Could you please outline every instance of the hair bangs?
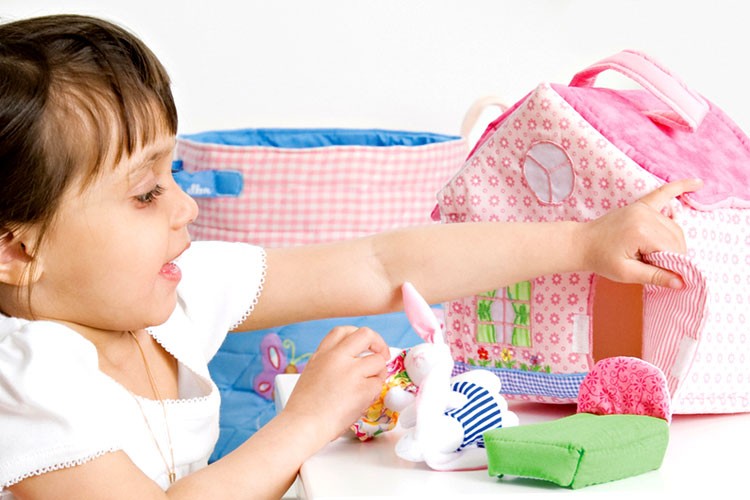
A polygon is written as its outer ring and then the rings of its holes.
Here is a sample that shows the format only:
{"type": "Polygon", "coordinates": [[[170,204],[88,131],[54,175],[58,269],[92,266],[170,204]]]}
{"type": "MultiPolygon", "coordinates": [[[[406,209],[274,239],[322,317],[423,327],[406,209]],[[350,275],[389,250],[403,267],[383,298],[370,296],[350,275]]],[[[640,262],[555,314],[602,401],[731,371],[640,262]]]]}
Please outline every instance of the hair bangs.
{"type": "Polygon", "coordinates": [[[52,89],[46,131],[46,143],[50,149],[48,158],[55,158],[57,164],[49,167],[59,172],[67,172],[80,181],[80,188],[84,188],[107,166],[114,168],[120,161],[164,135],[175,135],[177,127],[176,115],[171,99],[167,103],[154,92],[121,85],[113,88],[84,77],[74,85],[57,80],[58,88],[52,89]]]}

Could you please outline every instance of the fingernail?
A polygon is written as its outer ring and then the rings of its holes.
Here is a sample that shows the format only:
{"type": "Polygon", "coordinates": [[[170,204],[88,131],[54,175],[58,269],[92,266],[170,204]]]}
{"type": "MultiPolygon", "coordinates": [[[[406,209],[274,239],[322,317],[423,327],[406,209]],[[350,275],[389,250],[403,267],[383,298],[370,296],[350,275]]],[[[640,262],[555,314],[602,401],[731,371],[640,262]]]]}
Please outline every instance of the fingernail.
{"type": "Polygon", "coordinates": [[[683,288],[683,281],[678,278],[673,278],[669,280],[668,286],[673,289],[679,289],[683,288]]]}

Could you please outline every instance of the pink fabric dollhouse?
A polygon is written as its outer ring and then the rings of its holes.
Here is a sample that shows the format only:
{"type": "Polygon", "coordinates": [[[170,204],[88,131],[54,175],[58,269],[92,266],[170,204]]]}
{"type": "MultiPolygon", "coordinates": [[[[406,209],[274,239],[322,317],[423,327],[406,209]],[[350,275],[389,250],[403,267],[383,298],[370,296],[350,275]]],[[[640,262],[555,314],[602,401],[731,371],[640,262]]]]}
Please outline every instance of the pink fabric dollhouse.
{"type": "MultiPolygon", "coordinates": [[[[689,246],[687,255],[653,254],[647,257],[681,274],[687,286],[679,291],[647,286],[635,296],[642,301],[642,318],[638,317],[638,356],[660,368],[667,378],[674,413],[750,412],[750,149],[747,137],[720,109],[686,87],[680,80],[642,53],[626,51],[606,59],[577,74],[569,85],[541,84],[489,126],[460,171],[438,194],[439,218],[444,222],[589,220],[634,201],[665,182],[687,177],[703,178],[705,188],[671,203],[671,217],[682,226],[689,246]],[[644,89],[618,90],[592,87],[599,73],[613,68],[640,84],[644,89]]],[[[597,361],[594,345],[607,337],[621,334],[599,324],[597,300],[619,301],[617,291],[593,274],[571,273],[545,276],[446,304],[445,333],[459,372],[476,367],[490,368],[499,375],[508,397],[547,402],[575,402],[581,380],[597,361]]],[[[610,325],[631,319],[622,306],[607,313],[610,325]]]]}

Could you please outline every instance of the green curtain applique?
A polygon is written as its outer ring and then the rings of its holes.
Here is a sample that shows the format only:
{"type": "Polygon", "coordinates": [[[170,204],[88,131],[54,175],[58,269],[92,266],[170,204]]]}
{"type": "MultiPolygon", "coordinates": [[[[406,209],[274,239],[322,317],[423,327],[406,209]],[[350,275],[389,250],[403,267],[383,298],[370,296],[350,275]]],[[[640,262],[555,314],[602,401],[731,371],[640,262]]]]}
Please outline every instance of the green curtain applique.
{"type": "Polygon", "coordinates": [[[477,310],[478,322],[476,336],[477,342],[484,343],[496,343],[496,328],[492,316],[492,307],[497,291],[493,290],[479,295],[477,301],[477,310]],[[486,296],[489,299],[481,299],[486,296]]]}
{"type": "Polygon", "coordinates": [[[502,335],[501,342],[520,347],[531,347],[530,321],[531,281],[524,281],[507,287],[501,291],[495,290],[484,293],[477,296],[477,317],[478,321],[476,335],[477,343],[498,343],[497,332],[499,327],[502,335]],[[512,324],[507,317],[493,318],[493,304],[503,301],[503,307],[499,308],[502,315],[507,308],[512,308],[513,314],[512,324]]]}
{"type": "Polygon", "coordinates": [[[507,294],[514,312],[514,315],[511,340],[511,345],[522,347],[531,347],[530,326],[530,316],[531,284],[528,280],[507,287],[507,294]]]}

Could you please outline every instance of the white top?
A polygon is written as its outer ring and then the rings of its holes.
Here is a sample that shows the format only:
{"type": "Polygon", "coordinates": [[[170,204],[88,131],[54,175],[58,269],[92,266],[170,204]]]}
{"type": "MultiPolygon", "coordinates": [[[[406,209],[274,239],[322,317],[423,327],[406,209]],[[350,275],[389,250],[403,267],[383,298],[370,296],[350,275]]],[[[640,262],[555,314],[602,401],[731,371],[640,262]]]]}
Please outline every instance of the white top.
{"type": "MultiPolygon", "coordinates": [[[[123,450],[140,469],[165,489],[168,485],[167,470],[134,396],[117,382],[98,369],[98,354],[93,344],[66,326],[47,321],[29,321],[0,315],[0,498],[13,498],[5,488],[27,477],[83,463],[111,451],[123,450]]],[[[167,412],[178,478],[205,466],[219,435],[219,391],[210,377],[207,365],[220,346],[227,332],[242,322],[251,312],[260,294],[265,274],[265,252],[260,248],[240,243],[196,242],[178,260],[184,276],[178,287],[178,305],[166,323],[149,329],[149,333],[178,361],[179,400],[167,400],[167,412]]],[[[169,462],[169,450],[162,408],[158,401],[138,398],[169,462]]]]}

